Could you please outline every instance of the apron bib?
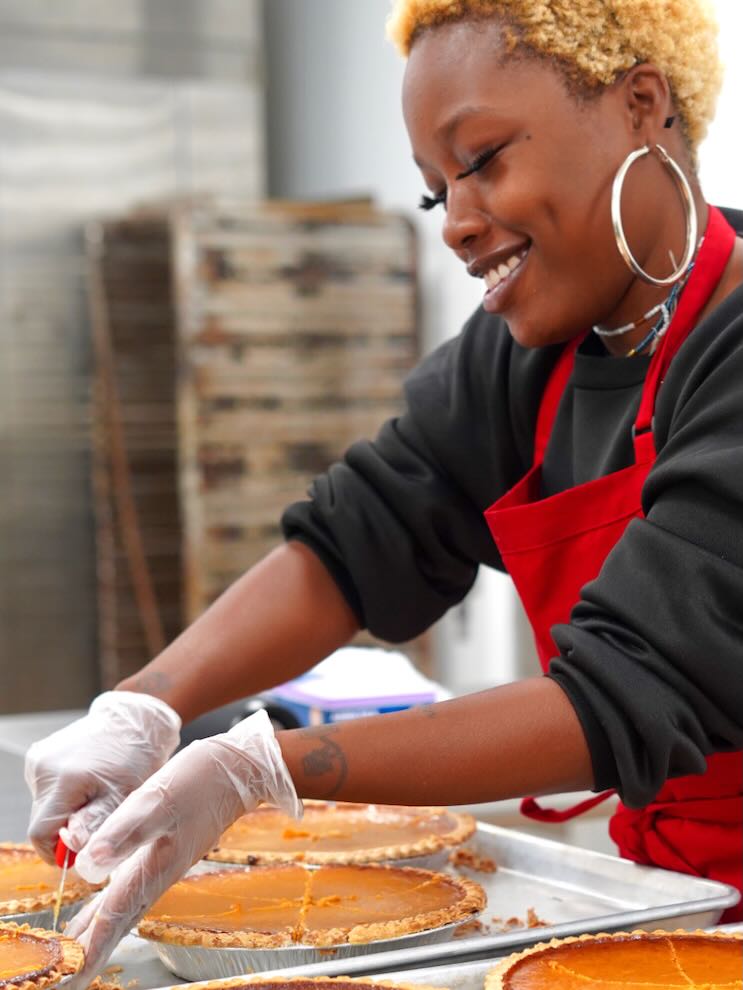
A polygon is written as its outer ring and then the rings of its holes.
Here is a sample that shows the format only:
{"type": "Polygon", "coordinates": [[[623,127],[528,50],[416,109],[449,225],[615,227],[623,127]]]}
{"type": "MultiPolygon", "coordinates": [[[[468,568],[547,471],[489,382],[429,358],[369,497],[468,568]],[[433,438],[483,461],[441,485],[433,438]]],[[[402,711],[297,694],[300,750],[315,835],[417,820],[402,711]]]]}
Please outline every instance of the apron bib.
{"type": "MultiPolygon", "coordinates": [[[[523,604],[533,630],[542,669],[546,672],[550,659],[558,653],[550,632],[554,624],[567,623],[584,585],[596,578],[605,560],[633,518],[642,518],[641,491],[656,456],[652,427],[656,396],[672,361],[720,281],[734,247],[735,234],[718,210],[711,207],[706,235],[672,321],[650,363],[633,431],[634,463],[627,468],[545,498],[541,498],[541,474],[543,458],[562,396],[569,382],[581,336],[566,346],[553,371],[542,398],[537,424],[533,467],[516,485],[485,512],[486,521],[523,604]]],[[[610,833],[622,855],[637,862],[706,877],[743,888],[743,754],[739,752],[711,755],[706,773],[668,781],[650,805],[637,811],[620,805],[610,822],[610,833]]],[[[540,807],[532,797],[522,802],[522,813],[539,821],[565,821],[610,797],[609,790],[562,813],[540,807]]],[[[743,917],[740,906],[727,913],[725,921],[743,917]]]]}

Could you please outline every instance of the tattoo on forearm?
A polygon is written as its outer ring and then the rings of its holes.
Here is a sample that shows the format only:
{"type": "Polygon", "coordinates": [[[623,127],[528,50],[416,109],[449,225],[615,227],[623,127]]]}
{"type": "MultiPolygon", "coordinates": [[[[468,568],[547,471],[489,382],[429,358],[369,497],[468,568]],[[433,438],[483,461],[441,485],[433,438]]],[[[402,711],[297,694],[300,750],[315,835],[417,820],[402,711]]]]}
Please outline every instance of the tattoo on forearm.
{"type": "Polygon", "coordinates": [[[342,749],[338,744],[329,738],[328,730],[319,735],[317,745],[304,756],[302,762],[303,770],[306,777],[323,777],[328,776],[330,779],[328,792],[322,796],[327,799],[332,798],[342,788],[347,776],[347,761],[342,749]]]}
{"type": "Polygon", "coordinates": [[[150,671],[144,670],[133,676],[132,683],[137,689],[158,697],[167,692],[172,686],[172,678],[166,673],[159,671],[150,671]]]}

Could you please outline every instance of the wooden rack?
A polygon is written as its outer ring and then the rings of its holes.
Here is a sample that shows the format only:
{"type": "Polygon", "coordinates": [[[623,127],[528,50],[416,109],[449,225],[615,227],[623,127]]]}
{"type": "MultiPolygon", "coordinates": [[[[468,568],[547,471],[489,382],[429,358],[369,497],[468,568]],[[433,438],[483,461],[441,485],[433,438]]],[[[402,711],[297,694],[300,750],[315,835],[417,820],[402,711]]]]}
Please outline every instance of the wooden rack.
{"type": "MultiPolygon", "coordinates": [[[[407,221],[362,203],[188,204],[110,222],[90,230],[91,295],[96,353],[96,437],[94,463],[102,679],[106,687],[135,670],[210,604],[232,581],[280,541],[279,520],[283,506],[304,496],[312,478],[327,468],[357,438],[374,435],[383,421],[400,410],[402,381],[419,357],[414,233],[407,221]]],[[[426,667],[426,638],[410,645],[409,652],[426,667]]]]}

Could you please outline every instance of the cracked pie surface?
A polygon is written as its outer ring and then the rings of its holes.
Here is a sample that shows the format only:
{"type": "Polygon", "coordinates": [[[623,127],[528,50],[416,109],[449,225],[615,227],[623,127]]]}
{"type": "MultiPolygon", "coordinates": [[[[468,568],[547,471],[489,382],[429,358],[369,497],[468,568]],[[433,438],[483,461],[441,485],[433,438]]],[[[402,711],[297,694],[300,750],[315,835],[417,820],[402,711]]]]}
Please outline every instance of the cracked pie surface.
{"type": "Polygon", "coordinates": [[[619,990],[743,990],[743,935],[680,930],[673,932],[660,931],[589,935],[542,943],[504,959],[487,976],[484,990],[619,990]]]}
{"type": "Polygon", "coordinates": [[[350,943],[365,943],[435,929],[447,924],[467,920],[483,909],[486,899],[483,889],[471,880],[413,868],[367,865],[328,866],[310,870],[296,864],[191,874],[169,889],[152,907],[139,924],[139,935],[153,940],[188,946],[274,948],[296,944],[321,947],[350,943]]]}
{"type": "Polygon", "coordinates": [[[254,865],[295,862],[319,865],[380,862],[424,856],[455,847],[473,834],[476,824],[472,816],[453,812],[442,807],[408,807],[315,801],[307,800],[302,820],[298,822],[273,807],[263,807],[240,818],[223,834],[218,845],[205,857],[210,860],[254,865]]]}
{"type": "Polygon", "coordinates": [[[79,944],[59,934],[22,925],[0,923],[0,988],[12,988],[16,990],[40,990],[54,986],[64,977],[78,972],[84,964],[84,952],[79,944]]]}

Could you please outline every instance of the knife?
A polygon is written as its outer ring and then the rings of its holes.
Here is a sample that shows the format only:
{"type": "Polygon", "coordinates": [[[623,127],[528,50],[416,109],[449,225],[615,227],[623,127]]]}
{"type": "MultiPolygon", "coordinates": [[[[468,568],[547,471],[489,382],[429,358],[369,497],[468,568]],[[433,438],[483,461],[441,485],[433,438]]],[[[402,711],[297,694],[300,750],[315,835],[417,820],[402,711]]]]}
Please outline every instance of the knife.
{"type": "Polygon", "coordinates": [[[68,868],[74,864],[76,857],[76,853],[70,850],[64,843],[61,838],[58,837],[55,849],[55,861],[62,871],[59,884],[57,890],[53,913],[52,931],[56,933],[58,925],[67,872],[68,868]]]}

